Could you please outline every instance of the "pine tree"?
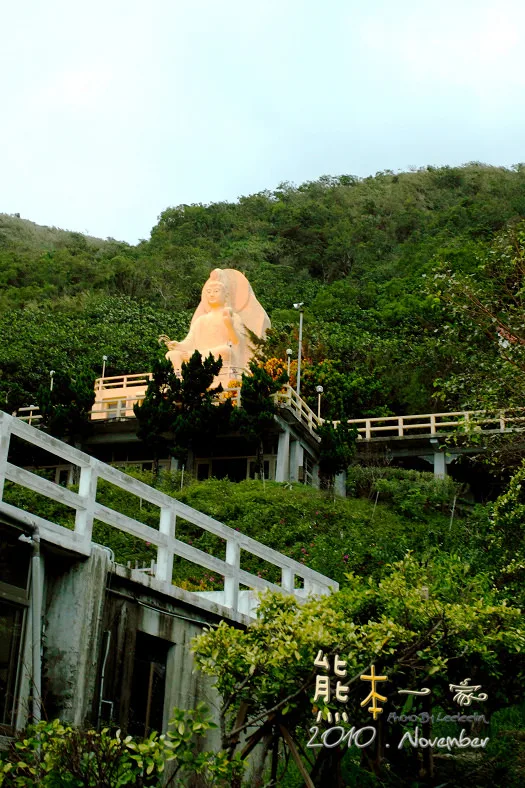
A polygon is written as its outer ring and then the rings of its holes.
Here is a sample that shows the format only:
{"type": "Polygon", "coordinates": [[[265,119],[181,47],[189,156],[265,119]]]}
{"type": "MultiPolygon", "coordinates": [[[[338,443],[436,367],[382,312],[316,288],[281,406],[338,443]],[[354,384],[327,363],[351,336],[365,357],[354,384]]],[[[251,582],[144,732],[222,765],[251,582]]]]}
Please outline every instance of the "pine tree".
{"type": "Polygon", "coordinates": [[[241,388],[241,406],[232,411],[232,425],[248,438],[256,443],[256,475],[260,478],[263,472],[263,438],[266,433],[274,424],[274,417],[277,411],[273,396],[283,387],[288,380],[288,376],[285,372],[275,380],[255,359],[249,362],[250,376],[243,373],[241,388]]]}
{"type": "Polygon", "coordinates": [[[173,422],[178,406],[180,387],[180,382],[175,373],[172,364],[165,357],[160,357],[153,363],[152,378],[149,382],[145,397],[142,403],[134,405],[134,411],[138,424],[137,437],[144,442],[153,455],[153,464],[154,476],[158,475],[160,457],[165,457],[172,453],[173,445],[171,434],[173,422]]]}
{"type": "Polygon", "coordinates": [[[94,382],[94,377],[91,371],[87,370],[76,373],[74,378],[65,372],[58,371],[54,374],[52,390],[48,385],[41,385],[37,393],[37,400],[42,417],[42,424],[50,434],[56,437],[65,439],[75,443],[80,442],[86,438],[91,429],[90,414],[95,399],[94,382]]]}
{"type": "Polygon", "coordinates": [[[222,358],[215,360],[211,354],[203,360],[199,352],[195,351],[189,361],[182,364],[180,377],[174,372],[171,362],[162,357],[154,364],[153,375],[142,404],[133,406],[139,425],[137,435],[153,453],[155,476],[158,472],[160,457],[172,456],[185,463],[195,441],[204,438],[212,440],[219,430],[228,424],[231,402],[217,404],[217,397],[223,390],[221,385],[212,388],[213,380],[222,367],[222,358]]]}

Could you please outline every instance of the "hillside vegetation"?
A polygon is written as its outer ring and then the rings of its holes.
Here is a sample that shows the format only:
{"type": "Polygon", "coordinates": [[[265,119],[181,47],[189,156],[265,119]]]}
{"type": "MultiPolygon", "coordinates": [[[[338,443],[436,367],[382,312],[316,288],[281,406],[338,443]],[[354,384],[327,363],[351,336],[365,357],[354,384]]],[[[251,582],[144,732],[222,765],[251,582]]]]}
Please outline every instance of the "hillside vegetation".
{"type": "Polygon", "coordinates": [[[267,352],[282,357],[287,346],[297,347],[297,314],[290,306],[298,300],[305,301],[304,394],[315,406],[315,384],[324,385],[323,415],[336,417],[410,413],[478,406],[487,397],[506,403],[519,387],[512,371],[501,374],[497,342],[483,330],[473,339],[460,313],[452,313],[432,285],[435,267],[449,267],[460,276],[480,277],[480,268],[525,216],[525,167],[509,169],[472,164],[457,168],[430,168],[397,174],[387,171],[362,180],[351,176],[327,177],[300,185],[281,184],[277,189],[239,198],[236,203],[180,206],[163,211],[148,240],[132,246],[109,239],[105,241],[35,225],[17,217],[0,216],[0,406],[9,410],[32,403],[39,384],[48,379],[50,368],[71,372],[87,368],[95,376],[101,373],[102,355],[108,355],[107,375],[146,371],[158,352],[157,337],[161,334],[182,338],[211,268],[228,266],[244,271],[274,323],[267,352]],[[481,367],[486,367],[482,381],[470,388],[463,379],[481,367]]]}

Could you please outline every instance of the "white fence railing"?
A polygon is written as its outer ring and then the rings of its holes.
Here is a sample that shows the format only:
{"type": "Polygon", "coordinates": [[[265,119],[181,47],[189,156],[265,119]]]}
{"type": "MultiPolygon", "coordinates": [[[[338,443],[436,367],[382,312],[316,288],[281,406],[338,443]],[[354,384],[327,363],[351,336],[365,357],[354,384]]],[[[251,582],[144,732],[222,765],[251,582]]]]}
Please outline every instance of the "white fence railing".
{"type": "MultiPolygon", "coordinates": [[[[358,438],[366,441],[386,439],[390,437],[414,438],[424,436],[446,435],[458,430],[466,432],[473,430],[485,432],[504,432],[525,427],[525,409],[516,409],[512,411],[490,412],[480,410],[353,419],[348,420],[348,424],[357,428],[358,438]]],[[[100,378],[94,383],[97,396],[90,415],[92,420],[109,420],[134,417],[133,406],[143,400],[150,373],[139,375],[100,378]],[[120,390],[120,396],[100,398],[100,391],[120,390]]],[[[287,385],[274,397],[277,405],[289,409],[300,423],[314,436],[317,427],[324,423],[291,386],[287,385]]],[[[37,427],[42,418],[37,405],[18,409],[17,418],[37,427]]],[[[237,406],[241,404],[241,391],[239,387],[224,390],[220,398],[230,397],[237,406]]],[[[335,427],[340,421],[333,421],[335,427]]]]}
{"type": "MultiPolygon", "coordinates": [[[[359,438],[366,440],[379,440],[392,437],[414,438],[428,436],[446,435],[459,430],[468,433],[472,431],[476,432],[504,432],[525,427],[525,408],[514,411],[494,413],[484,411],[462,411],[446,413],[421,414],[402,416],[383,417],[348,420],[348,424],[357,428],[359,438]],[[515,415],[520,413],[524,415],[515,415]]],[[[338,422],[333,422],[336,427],[338,422]]]]}
{"type": "Polygon", "coordinates": [[[288,407],[294,414],[297,419],[314,435],[316,427],[322,424],[323,422],[297,393],[291,386],[287,385],[283,390],[275,395],[275,400],[278,406],[288,407]]]}
{"type": "Polygon", "coordinates": [[[172,577],[174,557],[178,556],[216,573],[224,578],[223,605],[234,612],[239,611],[239,584],[258,590],[270,589],[293,593],[299,591],[295,587],[296,577],[303,585],[303,594],[325,594],[339,586],[335,581],[272,549],[118,470],[30,426],[19,419],[0,412],[0,512],[16,517],[23,522],[36,524],[45,540],[85,555],[90,555],[94,520],[100,521],[156,547],[155,578],[162,583],[163,592],[173,595],[172,577]],[[10,441],[13,436],[80,468],[79,491],[75,492],[9,462],[10,441]],[[4,500],[4,487],[5,479],[72,508],[76,514],[73,530],[13,506],[4,500]],[[101,479],[159,508],[158,528],[151,527],[97,501],[97,483],[101,479]],[[177,517],[223,539],[226,544],[226,559],[222,560],[176,538],[177,517]],[[240,568],[241,551],[245,551],[280,569],[281,580],[280,586],[240,568]]]}
{"type": "Polygon", "coordinates": [[[150,379],[152,379],[152,373],[141,373],[137,374],[134,374],[122,376],[108,376],[96,379],[95,384],[95,391],[99,391],[109,389],[114,389],[129,388],[137,386],[147,386],[150,379]]]}

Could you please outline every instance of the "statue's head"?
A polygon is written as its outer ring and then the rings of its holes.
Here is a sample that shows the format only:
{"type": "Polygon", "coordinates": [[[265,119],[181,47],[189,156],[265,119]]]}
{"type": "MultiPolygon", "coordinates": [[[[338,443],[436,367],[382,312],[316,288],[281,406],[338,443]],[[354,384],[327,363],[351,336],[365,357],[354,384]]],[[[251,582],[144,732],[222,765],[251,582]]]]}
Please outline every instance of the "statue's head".
{"type": "Polygon", "coordinates": [[[230,291],[228,285],[227,275],[220,269],[216,269],[212,271],[208,280],[203,287],[202,295],[202,299],[209,308],[213,308],[230,305],[230,291]]]}

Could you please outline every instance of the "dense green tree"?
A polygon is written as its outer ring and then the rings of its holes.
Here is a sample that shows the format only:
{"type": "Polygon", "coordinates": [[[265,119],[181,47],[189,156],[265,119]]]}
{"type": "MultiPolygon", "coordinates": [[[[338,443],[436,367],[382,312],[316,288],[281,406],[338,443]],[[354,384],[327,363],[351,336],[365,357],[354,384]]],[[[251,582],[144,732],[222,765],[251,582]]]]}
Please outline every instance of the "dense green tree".
{"type": "Polygon", "coordinates": [[[331,489],[333,489],[335,477],[347,469],[355,453],[357,436],[357,431],[355,427],[351,428],[345,421],[340,421],[337,426],[330,422],[325,422],[316,428],[317,433],[321,439],[319,450],[319,471],[324,485],[331,489]]]}
{"type": "Polygon", "coordinates": [[[444,263],[434,271],[429,287],[434,296],[445,305],[440,339],[443,343],[454,341],[458,349],[456,370],[445,378],[440,378],[437,384],[445,397],[459,394],[474,404],[490,407],[522,405],[525,392],[525,222],[519,222],[510,226],[495,239],[490,249],[477,259],[477,267],[468,273],[454,270],[449,263],[444,263]],[[467,393],[475,381],[475,395],[467,393]]]}
{"type": "Polygon", "coordinates": [[[50,384],[41,386],[37,393],[37,401],[42,417],[42,424],[48,432],[56,437],[75,442],[81,442],[89,434],[91,426],[90,413],[95,399],[94,378],[89,370],[79,371],[73,377],[59,370],[54,373],[50,384]]]}
{"type": "Polygon", "coordinates": [[[153,365],[152,377],[148,384],[145,396],[142,402],[134,405],[133,410],[138,423],[137,436],[146,446],[153,456],[153,467],[154,477],[158,476],[159,468],[159,460],[173,454],[175,450],[172,427],[179,404],[180,385],[171,363],[163,357],[158,356],[153,365]]]}
{"type": "Polygon", "coordinates": [[[231,422],[233,427],[237,429],[250,440],[254,441],[256,446],[256,478],[262,478],[263,472],[263,437],[274,424],[274,417],[277,412],[277,408],[274,401],[274,396],[285,384],[288,380],[287,374],[283,373],[275,379],[269,374],[259,362],[252,360],[249,364],[250,375],[243,373],[241,387],[241,405],[232,411],[231,422]]]}
{"type": "MultiPolygon", "coordinates": [[[[516,685],[523,680],[521,657],[524,641],[519,609],[505,602],[486,574],[473,575],[469,565],[457,556],[441,556],[421,564],[412,555],[386,569],[380,582],[348,574],[346,586],[337,594],[301,604],[291,598],[269,593],[260,603],[257,621],[245,631],[224,623],[194,639],[193,649],[199,669],[216,679],[223,701],[221,712],[224,750],[245,756],[264,736],[282,740],[308,786],[342,785],[342,764],[351,765],[352,752],[347,743],[308,751],[306,745],[316,724],[320,735],[331,723],[316,723],[316,714],[345,710],[352,722],[344,726],[345,731],[369,725],[379,732],[373,745],[361,751],[361,769],[375,773],[378,785],[408,785],[405,775],[424,777],[424,784],[434,784],[434,768],[440,783],[447,774],[447,758],[433,764],[424,749],[391,746],[392,734],[400,740],[405,727],[387,726],[385,713],[374,723],[361,704],[370,688],[358,679],[375,665],[377,674],[387,675],[388,712],[407,713],[406,697],[396,695],[397,689],[432,688],[430,703],[411,712],[448,708],[451,702],[449,685],[473,674],[489,695],[489,703],[482,709],[489,714],[503,704],[514,706],[516,685]],[[322,695],[313,701],[317,675],[332,675],[335,654],[345,661],[346,677],[341,680],[349,689],[344,707],[334,698],[335,678],[329,699],[322,695]],[[319,653],[328,660],[329,667],[314,667],[319,653]],[[239,733],[250,730],[248,741],[239,738],[239,733]]],[[[460,751],[452,753],[460,784],[469,784],[469,775],[476,773],[476,785],[486,786],[495,784],[490,749],[482,770],[460,751]]],[[[426,738],[445,735],[442,727],[428,722],[419,733],[426,738]]],[[[369,784],[354,759],[354,781],[350,784],[369,784]]],[[[505,784],[518,786],[520,777],[507,770],[505,784]]],[[[273,748],[276,769],[278,747],[273,748]]],[[[280,760],[284,770],[288,757],[280,760]]]]}
{"type": "Polygon", "coordinates": [[[172,456],[185,463],[195,442],[204,438],[210,439],[229,424],[231,401],[218,402],[217,398],[222,391],[222,385],[212,386],[214,379],[219,373],[222,366],[222,359],[215,360],[211,354],[204,360],[199,352],[195,351],[188,362],[183,362],[180,377],[174,372],[171,362],[162,357],[156,360],[153,371],[143,402],[134,406],[134,412],[138,421],[138,436],[154,454],[155,473],[158,474],[158,462],[161,457],[172,456]]]}

